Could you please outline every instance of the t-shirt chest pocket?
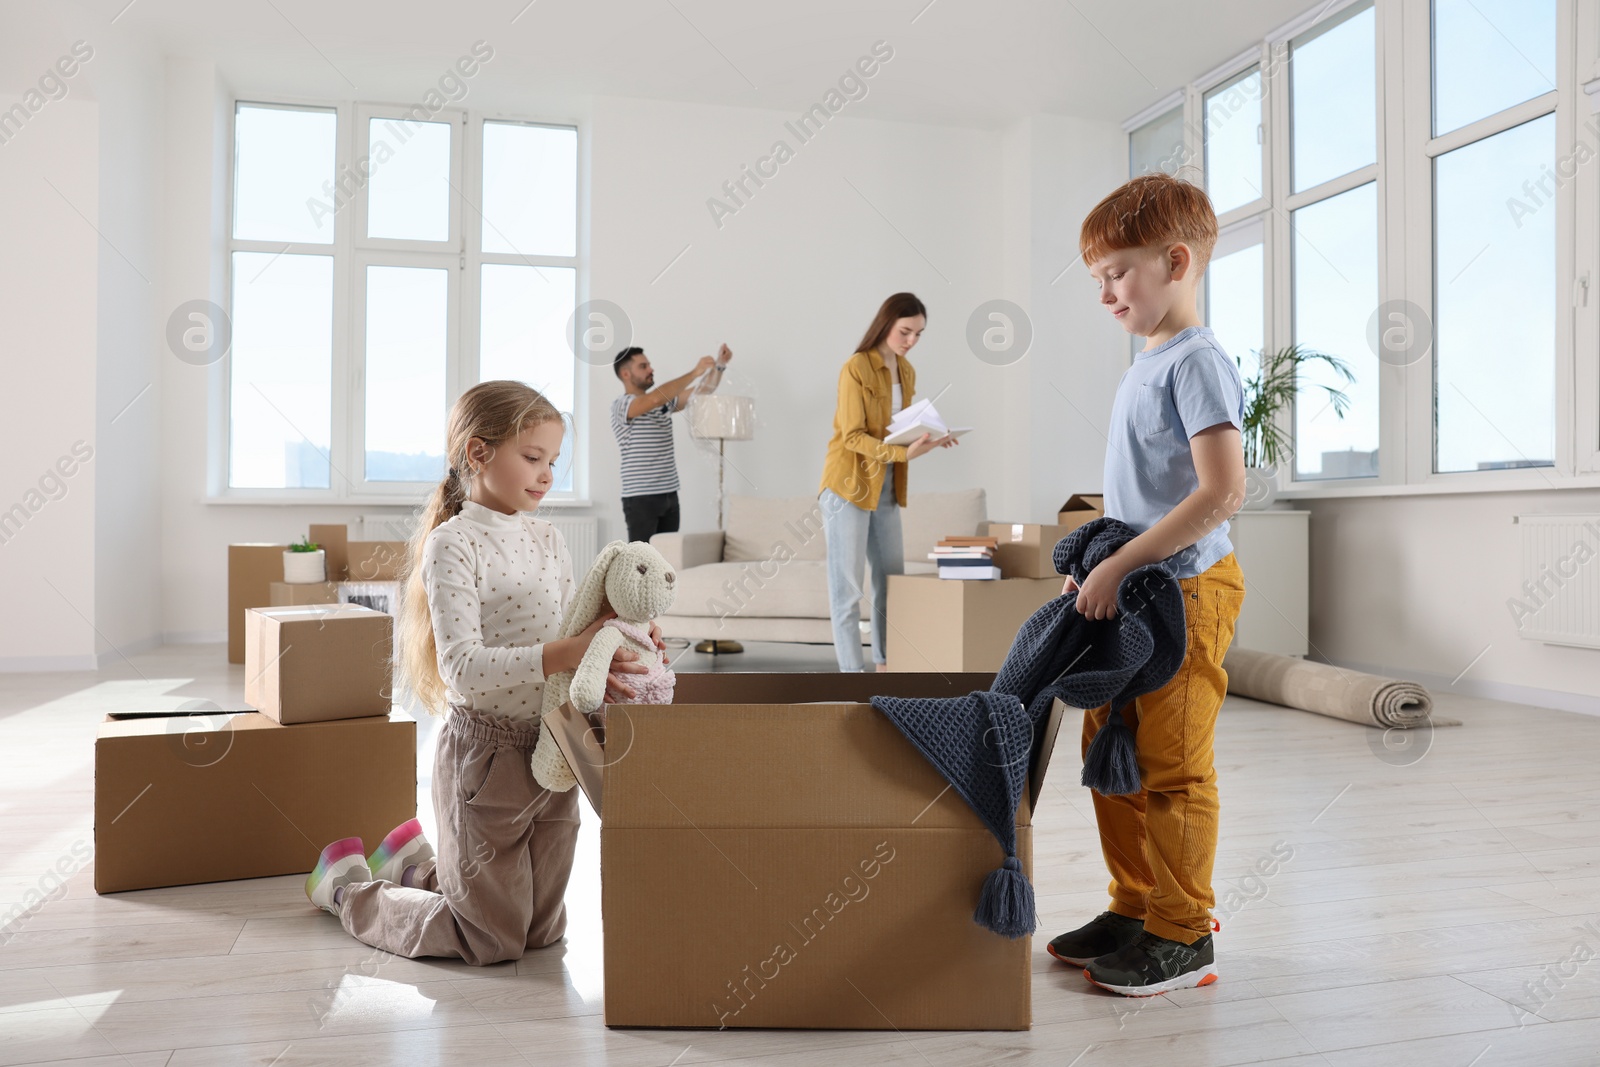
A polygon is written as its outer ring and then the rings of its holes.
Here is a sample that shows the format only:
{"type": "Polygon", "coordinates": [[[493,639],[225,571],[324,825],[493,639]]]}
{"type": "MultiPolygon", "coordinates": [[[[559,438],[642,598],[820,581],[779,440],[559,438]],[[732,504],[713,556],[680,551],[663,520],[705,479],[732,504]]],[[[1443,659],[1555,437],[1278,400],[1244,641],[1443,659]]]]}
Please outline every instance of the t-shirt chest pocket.
{"type": "Polygon", "coordinates": [[[1148,384],[1140,387],[1134,399],[1133,418],[1134,427],[1142,435],[1151,435],[1168,431],[1171,426],[1169,411],[1169,392],[1168,387],[1148,384]]]}

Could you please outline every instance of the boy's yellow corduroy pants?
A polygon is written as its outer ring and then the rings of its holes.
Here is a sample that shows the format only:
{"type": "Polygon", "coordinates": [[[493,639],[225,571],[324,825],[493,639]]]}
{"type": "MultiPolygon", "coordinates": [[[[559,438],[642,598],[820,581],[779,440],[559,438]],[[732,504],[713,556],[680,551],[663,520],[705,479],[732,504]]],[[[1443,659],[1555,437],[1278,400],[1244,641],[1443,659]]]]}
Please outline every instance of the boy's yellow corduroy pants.
{"type": "MultiPolygon", "coordinates": [[[[1143,789],[1137,794],[1107,797],[1091,790],[1104,857],[1112,877],[1109,888],[1112,912],[1144,920],[1148,932],[1172,940],[1191,944],[1210,931],[1209,909],[1214,905],[1212,878],[1218,835],[1219,800],[1212,752],[1216,719],[1226,693],[1227,677],[1220,664],[1231,641],[1245,592],[1242,572],[1232,552],[1198,576],[1179,580],[1185,607],[1187,650],[1177,674],[1167,685],[1138,699],[1123,715],[1134,732],[1143,789]]],[[[1110,705],[1085,711],[1083,750],[1109,715],[1110,705]]]]}

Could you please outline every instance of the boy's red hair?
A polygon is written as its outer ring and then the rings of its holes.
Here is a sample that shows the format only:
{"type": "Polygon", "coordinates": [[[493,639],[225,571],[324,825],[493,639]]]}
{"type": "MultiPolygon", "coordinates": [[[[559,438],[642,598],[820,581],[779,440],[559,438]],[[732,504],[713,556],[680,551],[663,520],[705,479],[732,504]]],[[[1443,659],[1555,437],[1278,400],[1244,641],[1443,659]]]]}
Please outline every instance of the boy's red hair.
{"type": "Polygon", "coordinates": [[[1133,178],[1101,201],[1086,217],[1080,230],[1080,249],[1084,262],[1090,265],[1110,253],[1124,249],[1165,246],[1180,242],[1190,247],[1196,271],[1204,273],[1218,236],[1217,219],[1208,195],[1193,183],[1157,171],[1133,178]]]}

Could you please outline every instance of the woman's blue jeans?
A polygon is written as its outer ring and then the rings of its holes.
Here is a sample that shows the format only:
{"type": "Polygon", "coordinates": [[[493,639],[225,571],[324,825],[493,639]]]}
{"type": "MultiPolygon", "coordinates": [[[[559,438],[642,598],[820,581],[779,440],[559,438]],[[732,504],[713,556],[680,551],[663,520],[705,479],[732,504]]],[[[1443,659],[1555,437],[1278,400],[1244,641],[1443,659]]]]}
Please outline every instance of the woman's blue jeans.
{"type": "Polygon", "coordinates": [[[860,601],[862,594],[863,563],[870,564],[872,591],[871,647],[875,664],[886,664],[887,597],[888,575],[904,573],[904,558],[900,508],[895,500],[892,470],[886,471],[877,508],[871,512],[848,502],[828,488],[821,491],[820,500],[827,546],[827,566],[831,619],[837,661],[841,671],[862,671],[864,666],[860,633],[860,601]]]}

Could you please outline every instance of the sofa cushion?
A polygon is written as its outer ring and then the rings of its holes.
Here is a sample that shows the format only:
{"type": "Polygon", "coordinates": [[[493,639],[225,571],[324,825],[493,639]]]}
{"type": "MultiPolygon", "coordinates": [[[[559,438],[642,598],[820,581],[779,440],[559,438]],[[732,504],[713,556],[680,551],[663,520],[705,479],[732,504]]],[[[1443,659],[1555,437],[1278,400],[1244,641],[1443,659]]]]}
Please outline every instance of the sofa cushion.
{"type": "Polygon", "coordinates": [[[827,558],[820,503],[815,496],[771,498],[738,494],[730,496],[724,525],[725,535],[723,558],[724,562],[767,561],[778,557],[821,562],[827,558]],[[784,551],[774,551],[780,543],[786,547],[784,551]]]}
{"type": "Polygon", "coordinates": [[[713,563],[679,571],[673,604],[667,615],[724,617],[830,618],[825,561],[793,559],[783,563],[765,560],[713,563]]]}

